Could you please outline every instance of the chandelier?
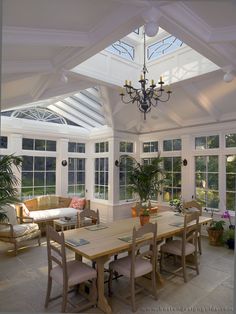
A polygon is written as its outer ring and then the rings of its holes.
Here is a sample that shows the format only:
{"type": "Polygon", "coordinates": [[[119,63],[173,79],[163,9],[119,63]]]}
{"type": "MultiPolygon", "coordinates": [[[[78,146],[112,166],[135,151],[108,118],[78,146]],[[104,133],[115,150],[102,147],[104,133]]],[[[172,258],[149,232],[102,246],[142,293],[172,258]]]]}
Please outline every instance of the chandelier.
{"type": "Polygon", "coordinates": [[[146,114],[151,111],[151,107],[157,107],[158,101],[163,102],[167,102],[170,98],[171,93],[170,89],[164,90],[164,82],[161,75],[158,83],[159,87],[158,88],[153,79],[152,78],[151,83],[148,87],[149,80],[145,77],[148,72],[146,65],[146,35],[144,31],[144,62],[141,76],[139,82],[142,88],[134,88],[131,83],[126,80],[124,85],[120,94],[122,102],[126,104],[132,103],[136,103],[138,108],[144,115],[144,120],[146,120],[146,114]]]}

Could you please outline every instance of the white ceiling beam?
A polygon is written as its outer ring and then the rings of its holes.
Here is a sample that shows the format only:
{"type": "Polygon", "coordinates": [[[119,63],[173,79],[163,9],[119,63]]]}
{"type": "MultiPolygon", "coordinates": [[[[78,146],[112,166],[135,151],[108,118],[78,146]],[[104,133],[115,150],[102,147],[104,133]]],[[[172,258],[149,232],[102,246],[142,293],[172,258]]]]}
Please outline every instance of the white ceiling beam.
{"type": "Polygon", "coordinates": [[[55,75],[46,75],[48,76],[42,75],[36,85],[31,91],[31,95],[34,100],[38,100],[43,94],[45,91],[50,85],[53,82],[55,75]]]}
{"type": "Polygon", "coordinates": [[[111,99],[109,91],[107,87],[105,86],[101,86],[99,89],[99,94],[100,98],[102,101],[102,111],[104,115],[104,117],[106,124],[107,125],[113,128],[114,128],[114,117],[112,113],[111,104],[111,99]]]}
{"type": "Polygon", "coordinates": [[[40,72],[49,72],[53,71],[53,67],[52,63],[48,60],[41,60],[37,59],[39,60],[23,60],[25,61],[17,60],[3,61],[2,66],[2,73],[5,74],[9,74],[28,73],[35,73],[36,71],[37,75],[40,72]]]}
{"type": "Polygon", "coordinates": [[[72,96],[74,97],[83,103],[88,103],[91,108],[96,111],[99,112],[101,111],[101,105],[97,102],[95,102],[91,97],[90,99],[88,95],[88,97],[80,93],[76,93],[76,94],[72,96]]]}
{"type": "Polygon", "coordinates": [[[208,40],[209,43],[220,42],[236,41],[236,26],[228,26],[230,27],[225,27],[215,28],[213,29],[210,36],[208,40]]]}
{"type": "Polygon", "coordinates": [[[89,34],[84,32],[72,31],[49,29],[36,28],[14,27],[7,26],[2,28],[2,38],[3,44],[14,45],[18,44],[23,45],[52,46],[63,47],[67,46],[72,47],[87,47],[90,43],[89,34]]]}
{"type": "Polygon", "coordinates": [[[61,115],[65,118],[77,124],[82,126],[83,127],[88,130],[92,130],[93,128],[76,117],[72,114],[58,107],[58,105],[49,105],[48,108],[56,113],[61,115]]]}

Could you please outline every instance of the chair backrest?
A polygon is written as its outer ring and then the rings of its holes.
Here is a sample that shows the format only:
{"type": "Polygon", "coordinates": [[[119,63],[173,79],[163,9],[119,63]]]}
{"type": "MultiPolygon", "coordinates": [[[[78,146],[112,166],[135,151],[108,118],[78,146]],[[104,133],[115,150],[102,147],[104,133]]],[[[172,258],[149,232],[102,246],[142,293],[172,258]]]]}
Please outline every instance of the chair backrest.
{"type": "Polygon", "coordinates": [[[202,207],[200,203],[199,203],[195,200],[190,200],[192,201],[184,202],[183,205],[184,209],[195,209],[199,210],[201,216],[202,214],[202,207]]]}
{"type": "Polygon", "coordinates": [[[153,224],[154,223],[148,223],[138,229],[137,231],[135,227],[133,228],[132,245],[132,256],[131,273],[131,277],[135,277],[135,262],[137,258],[141,258],[145,256],[147,256],[151,258],[152,267],[155,267],[156,259],[156,253],[157,247],[156,243],[157,239],[157,223],[153,224]],[[152,234],[152,237],[148,239],[144,240],[141,240],[148,234],[152,234]]]}
{"type": "Polygon", "coordinates": [[[18,223],[16,209],[15,205],[11,204],[6,205],[2,206],[2,212],[6,214],[8,218],[8,222],[7,220],[4,222],[7,222],[13,225],[17,225],[18,223]]]}
{"type": "Polygon", "coordinates": [[[83,222],[85,218],[90,218],[92,221],[92,223],[98,224],[100,223],[99,210],[95,211],[90,209],[85,209],[78,213],[77,218],[77,226],[80,227],[83,225],[83,222]]]}
{"type": "Polygon", "coordinates": [[[182,236],[182,254],[185,255],[186,248],[186,244],[189,242],[195,245],[196,251],[197,249],[197,243],[199,228],[199,218],[200,214],[199,210],[188,214],[185,214],[184,219],[184,230],[182,236]]]}
{"type": "Polygon", "coordinates": [[[63,232],[60,234],[54,230],[51,226],[47,225],[46,228],[47,243],[48,263],[48,269],[49,273],[50,273],[55,264],[60,267],[63,273],[63,280],[65,284],[67,281],[67,275],[66,258],[65,241],[63,232]]]}

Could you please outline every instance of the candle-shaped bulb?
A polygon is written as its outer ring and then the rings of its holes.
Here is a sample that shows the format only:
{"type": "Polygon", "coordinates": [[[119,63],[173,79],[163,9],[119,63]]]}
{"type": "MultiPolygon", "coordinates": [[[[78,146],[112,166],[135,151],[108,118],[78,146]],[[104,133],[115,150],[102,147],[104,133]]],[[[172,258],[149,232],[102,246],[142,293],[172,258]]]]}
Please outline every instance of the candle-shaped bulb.
{"type": "Polygon", "coordinates": [[[160,76],[160,82],[162,82],[162,76],[160,76]]]}
{"type": "Polygon", "coordinates": [[[154,85],[154,80],[152,79],[151,81],[151,85],[154,85]]]}
{"type": "Polygon", "coordinates": [[[129,81],[129,86],[131,86],[131,81],[129,81]]]}
{"type": "Polygon", "coordinates": [[[140,80],[143,80],[143,75],[140,75],[140,80]]]}
{"type": "Polygon", "coordinates": [[[128,80],[125,80],[125,85],[128,85],[128,80]]]}

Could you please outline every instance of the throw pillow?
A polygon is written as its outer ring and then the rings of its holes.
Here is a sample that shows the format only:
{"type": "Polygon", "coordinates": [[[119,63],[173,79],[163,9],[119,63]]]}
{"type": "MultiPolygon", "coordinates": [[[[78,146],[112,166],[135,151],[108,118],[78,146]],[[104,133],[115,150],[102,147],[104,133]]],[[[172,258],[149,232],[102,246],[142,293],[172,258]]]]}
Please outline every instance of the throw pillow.
{"type": "Polygon", "coordinates": [[[72,199],[69,207],[75,208],[76,209],[80,209],[80,210],[84,209],[86,204],[86,200],[85,198],[73,197],[72,199]]]}

